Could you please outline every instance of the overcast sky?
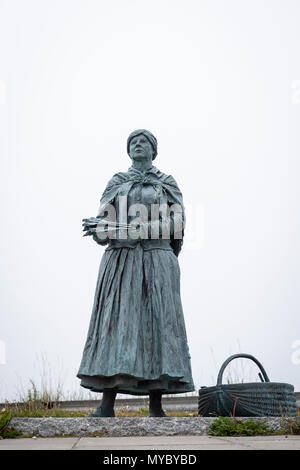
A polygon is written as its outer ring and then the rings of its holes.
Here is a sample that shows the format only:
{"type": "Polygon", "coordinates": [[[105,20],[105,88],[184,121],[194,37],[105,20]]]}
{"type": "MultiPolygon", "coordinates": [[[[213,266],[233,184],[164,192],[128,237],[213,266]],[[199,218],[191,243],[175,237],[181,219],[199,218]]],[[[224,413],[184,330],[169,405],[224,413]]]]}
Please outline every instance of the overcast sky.
{"type": "MultiPolygon", "coordinates": [[[[222,362],[231,354],[243,351],[254,355],[263,363],[272,381],[289,382],[300,392],[300,247],[299,133],[300,115],[300,3],[296,0],[169,0],[25,0],[0,1],[0,56],[1,260],[0,400],[17,398],[20,388],[27,389],[30,377],[39,382],[41,357],[46,357],[53,381],[62,379],[65,392],[78,397],[82,390],[76,377],[89,324],[99,265],[104,249],[88,238],[82,238],[81,219],[96,215],[101,195],[113,173],[127,170],[132,163],[126,153],[126,138],[136,128],[147,128],[158,138],[158,155],[154,163],[163,172],[173,175],[182,191],[187,212],[186,240],[179,258],[181,273],[181,293],[195,385],[213,385],[222,362]]],[[[243,360],[232,367],[230,374],[240,380],[256,380],[257,371],[243,360]]]]}

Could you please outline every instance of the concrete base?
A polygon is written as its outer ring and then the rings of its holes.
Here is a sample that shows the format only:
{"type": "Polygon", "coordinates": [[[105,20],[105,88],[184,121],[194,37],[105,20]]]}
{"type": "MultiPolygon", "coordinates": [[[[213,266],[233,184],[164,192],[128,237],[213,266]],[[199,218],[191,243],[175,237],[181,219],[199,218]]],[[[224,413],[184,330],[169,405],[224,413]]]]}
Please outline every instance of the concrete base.
{"type": "MultiPolygon", "coordinates": [[[[144,418],[14,418],[11,420],[10,427],[26,435],[32,435],[41,437],[72,436],[82,437],[87,436],[111,437],[134,436],[170,436],[183,435],[187,436],[206,435],[212,423],[216,418],[191,417],[185,418],[175,418],[171,417],[159,418],[151,418],[148,417],[144,418]]],[[[289,418],[273,417],[268,418],[238,418],[242,421],[247,421],[251,419],[257,422],[265,421],[269,428],[274,431],[283,430],[287,428],[289,424],[289,418]]],[[[296,418],[300,423],[300,417],[296,418]]]]}
{"type": "MultiPolygon", "coordinates": [[[[114,450],[181,450],[184,456],[184,451],[191,450],[300,450],[300,436],[268,436],[246,437],[221,437],[199,436],[161,436],[159,437],[129,437],[101,438],[97,437],[75,438],[33,438],[11,439],[0,440],[0,450],[93,450],[112,451],[112,456],[114,450]]],[[[101,458],[99,454],[99,462],[101,465],[101,458]]]]}

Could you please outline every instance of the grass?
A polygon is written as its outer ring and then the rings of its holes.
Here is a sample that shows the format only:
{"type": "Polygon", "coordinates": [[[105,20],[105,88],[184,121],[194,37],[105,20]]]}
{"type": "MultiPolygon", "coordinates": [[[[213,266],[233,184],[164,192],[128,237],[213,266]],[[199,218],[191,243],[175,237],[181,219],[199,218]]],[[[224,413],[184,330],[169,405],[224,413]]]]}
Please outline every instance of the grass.
{"type": "MultiPolygon", "coordinates": [[[[10,412],[11,418],[18,417],[38,417],[71,418],[87,417],[95,409],[85,410],[69,410],[60,408],[55,405],[50,409],[45,406],[40,402],[32,402],[29,404],[20,404],[6,405],[6,410],[10,412]]],[[[147,417],[149,414],[149,409],[141,408],[137,411],[133,411],[125,407],[115,408],[115,413],[116,417],[147,417]]],[[[167,411],[166,414],[170,417],[198,417],[198,412],[181,411],[167,411]]]]}
{"type": "Polygon", "coordinates": [[[21,433],[10,428],[9,425],[12,415],[11,417],[11,413],[9,410],[5,410],[0,413],[0,439],[10,438],[14,438],[22,436],[22,433],[21,433]]]}
{"type": "MultiPolygon", "coordinates": [[[[145,417],[149,416],[149,410],[141,407],[139,411],[132,411],[125,407],[126,408],[120,408],[115,411],[116,417],[145,417]]],[[[186,411],[165,411],[166,415],[169,417],[198,417],[198,415],[197,411],[192,412],[186,411]]]]}
{"type": "Polygon", "coordinates": [[[266,423],[266,421],[256,422],[252,419],[248,421],[242,421],[232,417],[219,417],[214,421],[210,427],[208,434],[212,436],[247,436],[270,435],[300,435],[300,423],[293,418],[289,418],[281,424],[284,425],[284,429],[277,431],[271,430],[266,423]]]}
{"type": "Polygon", "coordinates": [[[251,420],[244,422],[233,418],[227,417],[218,417],[212,424],[209,430],[208,434],[212,436],[246,436],[269,435],[273,433],[266,424],[266,422],[255,422],[251,420]]]}
{"type": "MultiPolygon", "coordinates": [[[[63,392],[62,382],[61,378],[54,380],[52,378],[52,369],[50,364],[44,354],[38,359],[40,383],[38,384],[32,379],[29,380],[29,385],[25,391],[23,386],[19,394],[18,401],[11,403],[5,402],[5,410],[10,412],[10,418],[19,417],[44,417],[65,418],[69,417],[74,418],[86,417],[95,409],[87,410],[69,410],[59,408],[58,402],[63,399],[73,400],[92,399],[98,402],[101,397],[99,393],[92,395],[91,393],[85,394],[73,395],[66,396],[63,392]]],[[[146,417],[150,414],[147,408],[141,408],[137,411],[131,410],[126,406],[115,409],[116,417],[146,417]]],[[[189,417],[198,416],[197,412],[189,412],[174,411],[170,412],[166,412],[167,416],[174,417],[189,417]]],[[[185,396],[197,395],[197,389],[196,391],[183,394],[185,396]]]]}
{"type": "Polygon", "coordinates": [[[295,420],[294,418],[287,418],[287,419],[284,424],[286,428],[284,430],[275,432],[278,435],[283,435],[287,434],[292,435],[300,435],[300,422],[295,420]]]}
{"type": "MultiPolygon", "coordinates": [[[[87,417],[95,409],[85,410],[71,410],[59,408],[57,404],[61,396],[60,389],[55,394],[52,389],[48,389],[44,386],[39,388],[34,381],[30,378],[30,386],[25,393],[19,394],[19,402],[11,403],[5,402],[5,410],[10,413],[10,418],[21,417],[21,418],[30,417],[36,417],[41,418],[45,417],[64,418],[74,418],[87,417]]],[[[150,414],[147,408],[141,408],[137,411],[130,410],[128,406],[123,406],[125,407],[116,408],[115,413],[116,417],[146,417],[150,414]]],[[[197,412],[171,411],[166,413],[168,417],[194,417],[198,416],[197,412]]]]}

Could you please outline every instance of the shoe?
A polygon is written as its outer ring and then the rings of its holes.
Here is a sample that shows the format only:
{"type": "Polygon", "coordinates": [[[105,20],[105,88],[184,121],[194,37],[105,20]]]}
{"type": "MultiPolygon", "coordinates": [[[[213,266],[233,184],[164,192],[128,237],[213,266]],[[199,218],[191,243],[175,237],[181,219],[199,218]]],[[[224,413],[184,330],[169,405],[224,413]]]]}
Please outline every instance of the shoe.
{"type": "Polygon", "coordinates": [[[162,408],[161,410],[157,411],[159,410],[149,410],[149,417],[167,417],[167,416],[162,408]]]}
{"type": "Polygon", "coordinates": [[[109,412],[105,410],[103,410],[102,406],[99,406],[95,411],[95,412],[87,416],[90,417],[115,417],[115,415],[114,410],[113,410],[109,412]]]}

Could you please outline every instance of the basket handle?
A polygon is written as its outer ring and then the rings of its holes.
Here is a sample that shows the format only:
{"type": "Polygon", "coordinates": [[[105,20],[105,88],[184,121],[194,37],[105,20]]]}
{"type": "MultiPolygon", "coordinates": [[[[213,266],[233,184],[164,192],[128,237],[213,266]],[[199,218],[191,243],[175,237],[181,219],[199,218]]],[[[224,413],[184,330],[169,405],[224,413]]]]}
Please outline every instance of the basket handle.
{"type": "MultiPolygon", "coordinates": [[[[256,363],[260,370],[264,379],[265,382],[270,382],[270,381],[266,372],[261,363],[253,356],[248,354],[242,353],[238,354],[236,354],[229,357],[222,365],[217,378],[217,385],[222,385],[222,380],[224,371],[227,366],[233,359],[240,358],[246,358],[250,359],[256,363]]],[[[259,376],[262,382],[263,381],[260,373],[259,376]]]]}

